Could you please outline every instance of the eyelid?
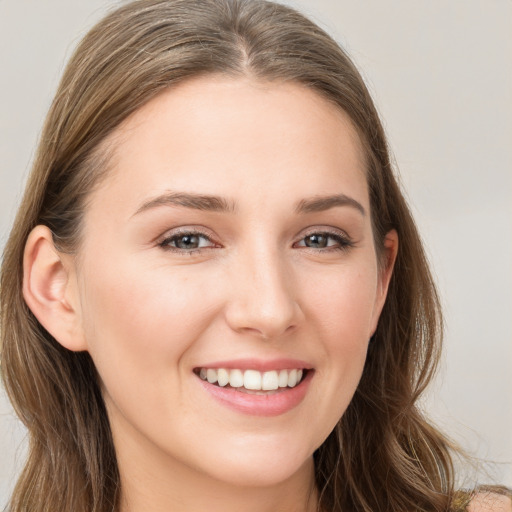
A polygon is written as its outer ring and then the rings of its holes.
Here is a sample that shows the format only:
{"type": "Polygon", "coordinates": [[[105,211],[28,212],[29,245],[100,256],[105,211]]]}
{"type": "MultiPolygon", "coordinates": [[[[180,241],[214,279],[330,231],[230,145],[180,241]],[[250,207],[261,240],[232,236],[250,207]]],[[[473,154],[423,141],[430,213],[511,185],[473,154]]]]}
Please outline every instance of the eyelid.
{"type": "Polygon", "coordinates": [[[299,246],[315,251],[323,251],[325,252],[331,250],[346,250],[354,246],[355,244],[354,240],[343,230],[329,226],[314,226],[302,232],[300,236],[294,244],[295,247],[297,243],[304,241],[306,237],[316,234],[324,235],[329,238],[336,239],[342,242],[339,246],[327,246],[324,248],[313,248],[305,246],[299,246]]]}
{"type": "Polygon", "coordinates": [[[334,226],[326,225],[316,225],[307,228],[303,230],[306,234],[311,233],[318,233],[320,232],[325,233],[329,233],[338,234],[341,236],[349,237],[348,233],[343,229],[334,226]]]}
{"type": "MultiPolygon", "coordinates": [[[[216,238],[209,229],[199,226],[182,226],[168,230],[162,235],[156,239],[157,245],[163,249],[168,251],[191,255],[205,250],[223,247],[216,240],[216,238]],[[204,247],[200,247],[188,249],[184,249],[170,245],[172,240],[184,235],[189,235],[202,237],[208,240],[211,245],[204,247]]],[[[305,230],[298,236],[293,244],[295,248],[299,247],[316,252],[325,252],[341,250],[347,250],[354,246],[355,242],[344,230],[330,226],[311,226],[305,230]],[[304,245],[296,245],[304,241],[305,238],[315,234],[322,235],[335,240],[337,244],[319,248],[311,247],[304,245]]]]}
{"type": "Polygon", "coordinates": [[[331,226],[320,225],[318,226],[313,226],[303,229],[296,239],[301,239],[309,235],[316,234],[336,235],[348,240],[351,240],[351,238],[345,230],[331,226]]]}
{"type": "Polygon", "coordinates": [[[220,247],[220,244],[215,240],[215,236],[211,234],[211,232],[205,228],[196,226],[180,226],[180,227],[168,230],[156,240],[157,245],[163,249],[174,252],[178,252],[182,254],[193,254],[208,249],[220,247]],[[187,250],[171,246],[170,243],[173,239],[186,235],[199,236],[207,239],[211,244],[211,246],[205,247],[201,247],[187,250]]]}

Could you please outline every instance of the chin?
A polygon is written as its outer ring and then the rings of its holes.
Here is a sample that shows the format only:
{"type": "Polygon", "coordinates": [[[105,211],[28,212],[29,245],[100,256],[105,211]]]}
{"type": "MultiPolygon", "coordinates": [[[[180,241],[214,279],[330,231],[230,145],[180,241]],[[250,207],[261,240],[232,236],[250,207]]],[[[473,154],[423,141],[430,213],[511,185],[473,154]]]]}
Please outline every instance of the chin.
{"type": "Polygon", "coordinates": [[[313,450],[306,450],[304,446],[288,444],[285,440],[277,443],[269,443],[265,446],[256,444],[235,450],[230,449],[230,454],[224,453],[223,455],[211,453],[211,465],[212,473],[216,478],[232,485],[243,487],[267,487],[277,485],[302,474],[310,475],[313,467],[313,450]]]}
{"type": "Polygon", "coordinates": [[[279,457],[275,457],[265,461],[260,464],[250,464],[237,461],[232,464],[226,464],[223,469],[221,475],[217,475],[223,481],[227,483],[239,487],[270,487],[278,485],[298,476],[303,472],[309,475],[309,471],[313,468],[313,459],[311,457],[299,464],[292,463],[292,461],[279,457]]]}

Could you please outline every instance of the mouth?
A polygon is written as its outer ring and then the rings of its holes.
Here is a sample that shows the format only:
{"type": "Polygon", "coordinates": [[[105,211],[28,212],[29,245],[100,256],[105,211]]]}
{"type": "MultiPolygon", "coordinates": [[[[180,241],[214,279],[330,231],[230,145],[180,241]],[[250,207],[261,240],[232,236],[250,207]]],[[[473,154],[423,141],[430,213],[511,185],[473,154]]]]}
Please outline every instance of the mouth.
{"type": "Polygon", "coordinates": [[[254,369],[259,365],[245,364],[243,369],[230,364],[229,367],[222,366],[210,367],[196,367],[193,371],[204,391],[218,403],[238,413],[254,416],[279,416],[286,413],[299,406],[306,396],[315,372],[313,368],[300,367],[300,366],[284,368],[279,364],[280,368],[272,369],[268,368],[254,369]]]}
{"type": "Polygon", "coordinates": [[[298,386],[306,377],[310,370],[302,368],[296,368],[266,371],[264,372],[253,369],[246,369],[206,368],[203,367],[194,369],[194,373],[201,379],[211,384],[222,388],[231,389],[250,394],[269,395],[298,386]]]}

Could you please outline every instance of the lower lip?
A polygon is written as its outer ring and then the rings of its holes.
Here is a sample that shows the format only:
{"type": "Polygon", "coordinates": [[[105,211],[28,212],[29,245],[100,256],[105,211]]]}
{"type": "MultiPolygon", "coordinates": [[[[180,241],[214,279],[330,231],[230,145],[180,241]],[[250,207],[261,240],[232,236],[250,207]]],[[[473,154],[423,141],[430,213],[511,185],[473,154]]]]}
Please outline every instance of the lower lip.
{"type": "Polygon", "coordinates": [[[211,396],[222,404],[238,412],[250,415],[261,416],[277,416],[285,413],[291,410],[300,404],[306,395],[309,385],[315,371],[309,370],[302,381],[296,386],[292,388],[278,388],[283,390],[272,394],[261,395],[251,394],[236,390],[235,388],[226,388],[215,385],[199,379],[197,380],[211,396]]]}

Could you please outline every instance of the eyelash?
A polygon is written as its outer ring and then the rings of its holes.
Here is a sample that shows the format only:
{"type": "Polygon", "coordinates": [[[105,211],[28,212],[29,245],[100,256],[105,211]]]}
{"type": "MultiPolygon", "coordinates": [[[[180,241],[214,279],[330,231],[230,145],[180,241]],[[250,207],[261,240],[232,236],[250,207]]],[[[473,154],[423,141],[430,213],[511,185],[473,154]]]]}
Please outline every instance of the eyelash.
{"type": "Polygon", "coordinates": [[[173,233],[173,234],[163,239],[158,245],[163,249],[167,251],[174,252],[181,254],[193,255],[201,252],[206,249],[215,248],[215,244],[208,235],[200,231],[191,229],[185,229],[173,233]],[[170,244],[177,241],[178,239],[186,237],[197,237],[208,240],[214,247],[201,247],[188,250],[175,247],[171,246],[170,244]]]}
{"type": "Polygon", "coordinates": [[[321,248],[316,248],[304,246],[300,246],[308,250],[315,251],[329,252],[346,251],[353,247],[354,247],[354,243],[346,234],[342,234],[338,232],[334,232],[318,230],[310,232],[306,234],[301,238],[300,242],[302,242],[309,237],[315,236],[321,236],[325,237],[329,240],[334,240],[336,243],[336,245],[328,246],[321,248]]]}
{"type": "MultiPolygon", "coordinates": [[[[184,230],[175,232],[171,235],[166,237],[157,245],[167,251],[190,255],[190,256],[215,247],[215,242],[212,241],[211,237],[203,232],[196,230],[184,230]],[[169,244],[177,241],[179,238],[188,237],[196,237],[206,239],[213,246],[195,248],[188,250],[175,247],[169,244]]],[[[329,240],[334,240],[337,244],[320,248],[309,247],[304,245],[300,246],[310,251],[319,252],[317,251],[326,252],[347,251],[355,245],[354,243],[347,235],[336,232],[317,230],[306,234],[299,240],[302,242],[309,237],[316,235],[325,237],[329,240]]],[[[297,243],[293,243],[295,248],[297,243]]]]}

